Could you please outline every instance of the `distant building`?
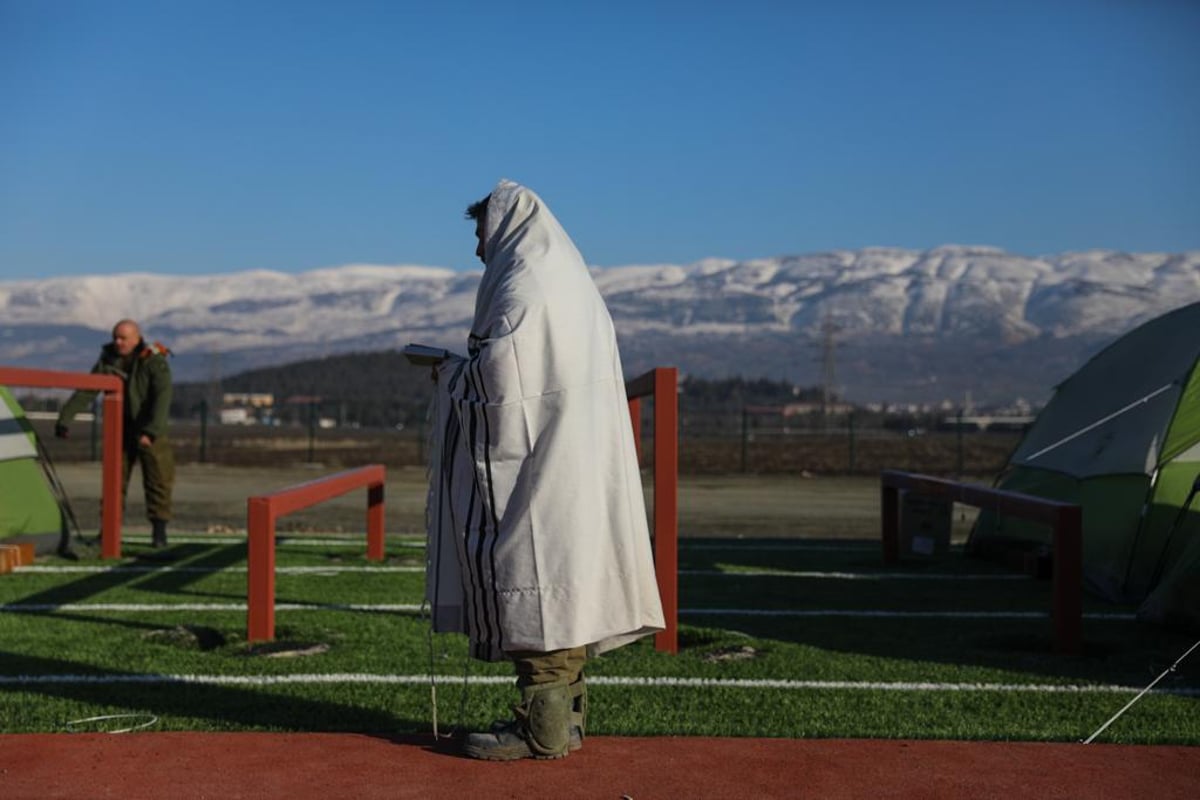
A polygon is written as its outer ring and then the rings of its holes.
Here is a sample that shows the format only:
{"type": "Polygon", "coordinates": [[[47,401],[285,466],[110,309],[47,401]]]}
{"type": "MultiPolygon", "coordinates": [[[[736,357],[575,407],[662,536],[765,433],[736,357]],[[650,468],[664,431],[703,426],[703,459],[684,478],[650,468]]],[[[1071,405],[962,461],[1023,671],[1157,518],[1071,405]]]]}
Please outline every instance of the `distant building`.
{"type": "Polygon", "coordinates": [[[249,408],[241,407],[231,407],[227,408],[222,408],[219,413],[219,420],[221,424],[253,424],[256,420],[250,416],[249,408]]]}
{"type": "Polygon", "coordinates": [[[831,415],[845,415],[853,412],[855,408],[852,404],[841,402],[831,402],[825,407],[819,402],[801,402],[785,404],[778,411],[784,417],[800,416],[814,414],[819,414],[823,411],[831,415]]]}
{"type": "Polygon", "coordinates": [[[245,407],[257,409],[268,409],[274,407],[274,397],[272,393],[225,393],[222,397],[222,405],[228,407],[245,407]]]}

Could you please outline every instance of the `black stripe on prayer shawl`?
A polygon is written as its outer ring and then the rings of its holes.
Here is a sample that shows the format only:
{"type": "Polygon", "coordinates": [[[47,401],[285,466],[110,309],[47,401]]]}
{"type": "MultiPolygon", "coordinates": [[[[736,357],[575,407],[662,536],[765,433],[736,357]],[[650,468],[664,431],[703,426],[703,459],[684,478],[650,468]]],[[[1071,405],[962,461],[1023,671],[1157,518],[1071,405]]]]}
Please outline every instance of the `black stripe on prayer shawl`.
{"type": "Polygon", "coordinates": [[[469,616],[471,639],[477,643],[477,650],[484,652],[493,644],[493,633],[488,607],[488,594],[482,562],[478,555],[482,547],[486,515],[474,455],[479,439],[478,423],[479,413],[478,393],[475,387],[473,366],[467,365],[464,377],[463,397],[460,403],[460,416],[467,429],[466,437],[471,446],[468,454],[472,479],[463,534],[461,555],[464,573],[469,576],[470,593],[469,616]]]}
{"type": "Polygon", "coordinates": [[[476,527],[474,521],[476,504],[479,493],[477,471],[474,464],[474,445],[477,440],[477,428],[475,404],[469,396],[470,376],[468,371],[464,395],[469,395],[461,401],[459,407],[460,418],[465,415],[468,429],[466,438],[470,446],[466,456],[470,464],[472,479],[462,537],[463,571],[469,579],[465,588],[469,587],[468,606],[469,635],[472,640],[491,639],[483,635],[485,609],[479,609],[479,604],[485,602],[482,578],[477,563],[472,565],[472,532],[476,527]]]}
{"type": "MultiPolygon", "coordinates": [[[[487,551],[488,519],[487,503],[482,495],[483,487],[479,485],[479,474],[477,469],[475,490],[479,492],[479,519],[473,557],[480,583],[483,626],[486,633],[485,640],[491,646],[500,640],[495,575],[493,570],[490,579],[485,570],[485,555],[487,551]]],[[[475,359],[468,370],[467,381],[473,396],[470,437],[472,442],[480,442],[479,427],[482,416],[484,431],[482,442],[485,461],[490,463],[490,439],[487,432],[487,420],[486,407],[481,403],[482,397],[481,386],[482,380],[479,360],[475,359]]]]}
{"type": "MultiPolygon", "coordinates": [[[[441,582],[441,563],[443,544],[443,538],[440,533],[443,529],[445,506],[452,503],[453,468],[457,457],[458,437],[458,426],[454,425],[453,402],[449,394],[453,392],[461,375],[463,366],[460,361],[448,382],[448,391],[445,400],[449,405],[445,412],[445,424],[441,441],[441,472],[442,492],[438,493],[439,500],[436,512],[435,529],[439,534],[435,537],[436,547],[433,575],[433,596],[431,601],[435,616],[439,605],[441,582]]],[[[439,412],[441,400],[439,395],[439,412]]]]}
{"type": "Polygon", "coordinates": [[[488,549],[492,583],[491,599],[492,597],[497,631],[497,647],[503,649],[504,640],[498,602],[499,592],[496,564],[496,548],[499,538],[499,524],[497,515],[491,459],[491,445],[490,422],[487,411],[490,400],[480,369],[476,373],[477,387],[484,401],[483,410],[484,436],[487,446],[484,451],[486,487],[491,526],[491,540],[488,549]]]}

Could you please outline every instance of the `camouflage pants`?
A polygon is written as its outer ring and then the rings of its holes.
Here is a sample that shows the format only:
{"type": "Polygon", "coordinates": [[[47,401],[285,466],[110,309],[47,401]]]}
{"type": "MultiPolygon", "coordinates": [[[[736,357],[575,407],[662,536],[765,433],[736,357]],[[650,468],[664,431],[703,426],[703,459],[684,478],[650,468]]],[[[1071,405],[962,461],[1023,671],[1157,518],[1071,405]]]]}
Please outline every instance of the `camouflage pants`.
{"type": "Polygon", "coordinates": [[[147,517],[151,520],[169,521],[172,516],[172,495],[175,476],[175,469],[173,448],[165,435],[154,440],[147,448],[135,442],[127,442],[123,453],[122,498],[127,496],[130,479],[135,464],[140,463],[147,517]]]}
{"type": "Polygon", "coordinates": [[[586,658],[586,647],[580,647],[545,652],[529,651],[508,651],[507,655],[513,660],[517,677],[517,687],[522,688],[533,685],[552,684],[572,684],[580,677],[586,658]]]}

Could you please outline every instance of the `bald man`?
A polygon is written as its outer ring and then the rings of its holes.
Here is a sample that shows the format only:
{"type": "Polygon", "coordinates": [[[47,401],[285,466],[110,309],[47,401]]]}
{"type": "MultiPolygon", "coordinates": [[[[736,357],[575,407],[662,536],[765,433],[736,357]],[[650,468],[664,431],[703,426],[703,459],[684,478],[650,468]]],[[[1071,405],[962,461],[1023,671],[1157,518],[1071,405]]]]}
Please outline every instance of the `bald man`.
{"type": "MultiPolygon", "coordinates": [[[[171,372],[167,359],[171,351],[158,342],[150,346],[144,341],[138,324],[130,319],[121,319],[113,328],[111,341],[102,347],[100,357],[91,369],[92,373],[115,375],[121,378],[125,388],[122,492],[125,497],[134,465],[140,462],[147,514],[152,526],[152,547],[162,548],[167,546],[167,523],[171,519],[174,476],[174,454],[167,437],[168,416],[172,390],[171,372]]],[[[72,395],[60,412],[55,429],[56,436],[66,439],[72,418],[93,401],[96,391],[80,391],[72,395]]]]}

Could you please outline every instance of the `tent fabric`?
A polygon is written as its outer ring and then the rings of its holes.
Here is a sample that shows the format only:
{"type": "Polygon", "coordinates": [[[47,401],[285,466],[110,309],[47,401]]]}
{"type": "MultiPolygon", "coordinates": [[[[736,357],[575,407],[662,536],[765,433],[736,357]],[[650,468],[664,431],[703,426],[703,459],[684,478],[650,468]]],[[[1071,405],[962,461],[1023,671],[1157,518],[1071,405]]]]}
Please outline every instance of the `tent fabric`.
{"type": "Polygon", "coordinates": [[[63,513],[48,484],[38,460],[33,430],[16,399],[5,387],[0,386],[0,539],[51,534],[57,536],[62,532],[64,524],[63,513]]]}
{"type": "Polygon", "coordinates": [[[29,426],[20,407],[6,388],[0,387],[0,419],[0,462],[35,457],[36,449],[31,439],[29,426]]]}
{"type": "MultiPolygon", "coordinates": [[[[1164,460],[1177,458],[1187,461],[1200,461],[1200,404],[1200,369],[1193,368],[1191,377],[1181,395],[1177,409],[1164,441],[1162,456],[1164,460]],[[1188,451],[1192,455],[1183,455],[1188,451]]],[[[1198,330],[1193,336],[1200,336],[1198,330]]]]}
{"type": "MultiPolygon", "coordinates": [[[[1083,554],[1085,583],[1090,590],[1115,601],[1142,603],[1138,616],[1151,621],[1181,623],[1200,628],[1200,606],[1194,586],[1200,579],[1200,500],[1190,492],[1200,472],[1200,305],[1196,302],[1150,321],[1117,339],[1061,384],[1024,437],[997,482],[998,488],[1082,505],[1084,531],[1083,554]]],[[[976,552],[994,551],[997,542],[1006,541],[1015,546],[1050,543],[1050,532],[1042,526],[985,512],[978,517],[967,546],[976,552]]]]}
{"type": "MultiPolygon", "coordinates": [[[[1140,472],[1149,476],[1157,465],[1176,409],[1184,397],[1184,385],[1196,363],[1200,326],[1200,304],[1193,304],[1148,322],[1117,340],[1056,388],[1053,399],[1040,414],[1011,459],[1014,464],[1057,470],[1080,477],[1118,472],[1140,472]]],[[[1194,421],[1193,434],[1200,435],[1200,405],[1190,407],[1184,404],[1185,418],[1194,421]]],[[[1188,386],[1195,394],[1188,401],[1194,401],[1200,390],[1194,379],[1188,386]]],[[[1175,441],[1187,435],[1182,429],[1175,441]]]]}
{"type": "Polygon", "coordinates": [[[664,628],[650,547],[650,539],[614,327],[603,301],[573,243],[536,193],[505,180],[490,195],[484,237],[486,269],[478,293],[467,358],[454,357],[439,368],[431,469],[427,596],[436,630],[468,633],[474,657],[496,661],[512,650],[546,651],[582,646],[597,654],[664,628]]]}

